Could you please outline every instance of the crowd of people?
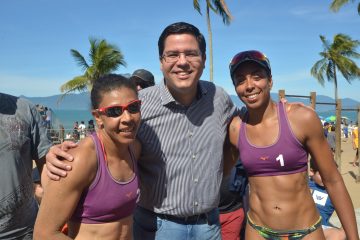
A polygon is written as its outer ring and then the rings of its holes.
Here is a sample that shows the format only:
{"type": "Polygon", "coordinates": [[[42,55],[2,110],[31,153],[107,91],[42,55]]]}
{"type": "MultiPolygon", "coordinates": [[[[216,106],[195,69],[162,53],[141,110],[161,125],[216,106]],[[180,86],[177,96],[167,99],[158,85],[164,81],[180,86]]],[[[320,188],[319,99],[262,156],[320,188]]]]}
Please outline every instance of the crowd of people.
{"type": "Polygon", "coordinates": [[[0,95],[0,122],[8,125],[18,123],[19,130],[25,131],[34,142],[23,141],[11,129],[0,126],[1,134],[8,137],[1,138],[8,146],[5,158],[11,159],[3,170],[8,174],[1,174],[0,180],[13,187],[0,192],[2,212],[6,211],[5,217],[0,216],[0,238],[27,239],[130,239],[140,240],[155,239],[225,239],[328,239],[325,224],[328,220],[317,205],[316,196],[326,193],[342,224],[338,238],[359,239],[354,210],[350,197],[335,163],[320,120],[312,109],[299,104],[272,101],[270,93],[273,83],[270,61],[263,53],[254,50],[238,52],[232,59],[229,66],[229,73],[239,99],[246,105],[242,111],[236,107],[227,93],[220,87],[211,82],[200,80],[206,61],[206,39],[195,26],[184,22],[177,22],[166,27],[159,37],[158,46],[160,65],[164,79],[155,85],[154,76],[145,69],[136,70],[130,78],[115,74],[107,74],[95,80],[91,93],[92,114],[96,123],[90,135],[81,137],[81,130],[87,129],[84,122],[75,125],[81,140],[78,144],[66,141],[60,145],[51,146],[41,127],[35,127],[43,121],[38,114],[30,114],[32,104],[7,95],[0,95]],[[31,158],[37,161],[44,191],[36,219],[37,204],[33,197],[33,184],[20,177],[15,184],[13,175],[31,176],[31,158]],[[312,179],[318,185],[309,185],[308,155],[314,160],[312,179]],[[20,159],[24,161],[25,168],[13,165],[20,159]],[[32,209],[31,214],[24,212],[24,207],[32,209]],[[22,123],[22,115],[26,115],[29,120],[22,123]],[[26,144],[28,151],[24,152],[22,144],[26,144]],[[46,166],[42,172],[46,153],[46,166]],[[66,234],[62,229],[67,225],[66,234]]]}
{"type": "Polygon", "coordinates": [[[66,133],[65,140],[72,140],[76,142],[80,140],[85,138],[86,136],[90,135],[95,131],[95,127],[94,120],[92,119],[90,119],[87,124],[87,126],[85,125],[85,121],[81,121],[80,123],[77,121],[74,122],[73,127],[71,133],[70,131],[66,133]]]}

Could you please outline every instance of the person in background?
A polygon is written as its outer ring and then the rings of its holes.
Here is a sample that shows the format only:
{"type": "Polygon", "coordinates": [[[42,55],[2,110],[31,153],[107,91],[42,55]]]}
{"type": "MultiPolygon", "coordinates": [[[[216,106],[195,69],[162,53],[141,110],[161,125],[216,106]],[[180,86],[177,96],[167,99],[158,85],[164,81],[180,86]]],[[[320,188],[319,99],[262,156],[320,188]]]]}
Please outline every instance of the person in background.
{"type": "Polygon", "coordinates": [[[38,170],[37,167],[34,167],[32,173],[32,178],[33,182],[34,192],[35,199],[36,199],[38,204],[40,205],[43,195],[43,189],[41,183],[41,178],[38,170]]]}
{"type": "Polygon", "coordinates": [[[238,160],[236,164],[229,175],[223,177],[220,189],[220,201],[219,206],[221,230],[221,234],[222,240],[236,240],[245,239],[241,235],[244,226],[245,220],[244,208],[243,199],[246,194],[248,180],[244,169],[241,160],[238,160]]]}
{"type": "Polygon", "coordinates": [[[352,145],[354,150],[356,151],[355,156],[353,162],[353,166],[356,167],[356,162],[360,161],[359,160],[359,135],[358,124],[357,121],[353,129],[352,134],[352,145]]]}
{"type": "Polygon", "coordinates": [[[309,193],[307,172],[308,164],[308,154],[312,157],[317,165],[326,189],[330,196],[346,233],[348,239],[358,239],[358,234],[355,216],[354,208],[342,178],[336,167],[333,155],[325,138],[320,120],[313,109],[299,104],[276,103],[272,101],[270,93],[273,83],[269,59],[261,52],[254,50],[250,50],[237,53],[230,62],[230,73],[237,95],[247,108],[247,114],[243,117],[235,117],[229,127],[230,142],[239,150],[240,158],[248,175],[250,192],[249,197],[249,208],[245,233],[245,238],[250,240],[265,239],[318,239],[325,239],[321,226],[321,218],[309,193]]]}
{"type": "Polygon", "coordinates": [[[86,132],[86,126],[84,122],[85,121],[81,121],[81,122],[78,127],[78,129],[80,136],[80,140],[84,138],[85,138],[86,132]]]}
{"type": "Polygon", "coordinates": [[[50,129],[51,127],[52,113],[50,108],[49,110],[46,106],[45,109],[45,121],[47,129],[50,129]]]}
{"type": "Polygon", "coordinates": [[[91,135],[95,130],[95,127],[93,119],[91,119],[88,121],[87,134],[87,135],[91,135]]]}
{"type": "Polygon", "coordinates": [[[83,239],[90,240],[101,239],[105,240],[116,239],[131,239],[133,218],[132,214],[139,196],[137,169],[136,159],[139,157],[140,145],[135,143],[136,135],[140,122],[141,116],[140,112],[141,102],[138,98],[136,87],[130,80],[120,75],[108,74],[95,80],[91,93],[92,113],[99,129],[91,135],[82,140],[77,148],[71,149],[70,153],[74,156],[74,161],[68,162],[72,167],[72,171],[61,181],[49,181],[44,184],[44,194],[35,226],[34,239],[56,240],[61,239],[83,239]],[[68,237],[60,231],[66,222],[68,227],[68,237]]]}
{"type": "Polygon", "coordinates": [[[155,84],[154,77],[152,73],[144,69],[137,69],[139,70],[135,70],[130,78],[130,80],[134,81],[137,87],[137,89],[138,91],[142,89],[144,89],[148,87],[156,85],[155,84]]]}
{"type": "Polygon", "coordinates": [[[75,121],[73,127],[73,137],[75,141],[78,141],[80,139],[79,126],[78,121],[75,121]]]}
{"type": "Polygon", "coordinates": [[[312,159],[310,159],[310,174],[309,187],[314,201],[322,219],[322,226],[326,240],[345,240],[346,238],[344,230],[341,228],[337,228],[333,226],[329,223],[330,218],[335,210],[328,193],[325,188],[320,174],[318,168],[312,159]]]}
{"type": "MultiPolygon", "coordinates": [[[[233,160],[230,156],[230,146],[226,140],[228,124],[237,113],[237,110],[228,94],[221,88],[210,82],[200,80],[206,62],[206,47],[205,38],[195,26],[184,22],[178,22],[167,26],[161,34],[158,43],[160,65],[164,78],[159,84],[139,91],[139,98],[142,102],[142,122],[137,136],[142,145],[142,151],[138,162],[141,192],[140,200],[134,214],[134,240],[154,239],[159,240],[178,240],[189,239],[206,240],[221,239],[221,233],[218,210],[220,185],[223,174],[229,171],[237,159],[233,160]]],[[[51,172],[47,175],[55,179],[65,176],[70,167],[58,158],[72,159],[71,155],[61,150],[59,146],[54,146],[47,156],[47,169],[51,172]]]]}
{"type": "Polygon", "coordinates": [[[347,141],[349,133],[349,127],[347,122],[344,123],[343,131],[346,142],[347,141]]]}
{"type": "Polygon", "coordinates": [[[326,138],[329,145],[333,153],[335,153],[336,143],[335,126],[336,125],[331,125],[330,129],[332,130],[328,133],[326,138]]]}
{"type": "Polygon", "coordinates": [[[329,123],[327,121],[326,123],[325,121],[324,125],[323,129],[324,127],[324,133],[326,139],[329,132],[329,128],[331,127],[329,123]]]}
{"type": "Polygon", "coordinates": [[[0,181],[1,185],[0,190],[0,239],[9,239],[32,240],[33,229],[38,209],[38,205],[34,196],[34,192],[32,176],[33,160],[35,160],[36,165],[41,173],[45,160],[45,156],[51,146],[51,141],[47,136],[44,121],[34,105],[25,99],[9,95],[4,93],[0,93],[0,181]]]}

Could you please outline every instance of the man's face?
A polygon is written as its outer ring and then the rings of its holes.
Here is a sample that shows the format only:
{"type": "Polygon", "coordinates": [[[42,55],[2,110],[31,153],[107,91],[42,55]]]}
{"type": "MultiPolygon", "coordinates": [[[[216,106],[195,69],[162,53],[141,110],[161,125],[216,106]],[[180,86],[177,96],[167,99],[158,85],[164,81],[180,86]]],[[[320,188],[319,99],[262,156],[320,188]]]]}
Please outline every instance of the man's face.
{"type": "Polygon", "coordinates": [[[189,34],[174,34],[168,36],[165,40],[163,55],[161,59],[161,69],[163,73],[167,87],[176,100],[185,96],[195,96],[197,88],[197,84],[202,74],[205,64],[206,59],[205,54],[200,52],[198,43],[193,35],[189,34]],[[180,57],[175,61],[176,56],[180,57]],[[169,61],[169,58],[173,58],[174,59],[169,61]]]}

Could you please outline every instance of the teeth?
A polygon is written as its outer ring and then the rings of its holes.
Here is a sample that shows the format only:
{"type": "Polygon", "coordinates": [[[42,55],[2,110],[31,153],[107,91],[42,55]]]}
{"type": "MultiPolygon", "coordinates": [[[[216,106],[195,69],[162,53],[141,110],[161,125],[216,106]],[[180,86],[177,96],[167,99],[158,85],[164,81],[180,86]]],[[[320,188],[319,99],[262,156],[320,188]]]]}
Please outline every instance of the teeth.
{"type": "Polygon", "coordinates": [[[186,72],[179,72],[178,75],[188,75],[190,73],[186,72]]]}
{"type": "Polygon", "coordinates": [[[118,131],[123,132],[132,132],[134,130],[132,129],[121,129],[118,131]]]}
{"type": "Polygon", "coordinates": [[[255,98],[260,94],[256,93],[258,94],[253,94],[246,97],[249,99],[254,99],[255,98]]]}

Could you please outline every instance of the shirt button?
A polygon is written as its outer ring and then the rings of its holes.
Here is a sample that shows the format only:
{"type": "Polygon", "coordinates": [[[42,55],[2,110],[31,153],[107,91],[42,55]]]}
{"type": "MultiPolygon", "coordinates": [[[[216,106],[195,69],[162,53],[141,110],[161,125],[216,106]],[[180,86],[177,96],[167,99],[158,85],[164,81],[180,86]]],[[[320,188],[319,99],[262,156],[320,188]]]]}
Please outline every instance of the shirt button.
{"type": "Polygon", "coordinates": [[[194,181],[196,183],[198,183],[198,178],[195,178],[194,181]]]}
{"type": "Polygon", "coordinates": [[[198,202],[194,202],[194,205],[197,206],[198,206],[198,202]]]}
{"type": "Polygon", "coordinates": [[[194,154],[192,157],[194,160],[196,158],[194,154]]]}

